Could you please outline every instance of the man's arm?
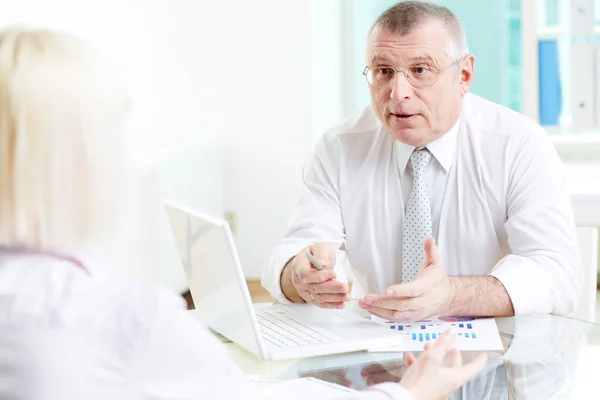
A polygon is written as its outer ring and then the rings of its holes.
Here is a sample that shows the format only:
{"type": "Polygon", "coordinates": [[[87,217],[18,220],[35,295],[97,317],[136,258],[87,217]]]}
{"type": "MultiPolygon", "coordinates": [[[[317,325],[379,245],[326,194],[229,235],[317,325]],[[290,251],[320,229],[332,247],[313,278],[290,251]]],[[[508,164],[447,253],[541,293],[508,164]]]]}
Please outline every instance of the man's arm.
{"type": "Polygon", "coordinates": [[[502,283],[492,276],[486,276],[482,277],[453,277],[449,278],[450,284],[450,298],[447,306],[443,314],[450,316],[472,316],[476,317],[485,316],[494,316],[501,317],[514,316],[514,309],[510,298],[502,283]]]}
{"type": "Polygon", "coordinates": [[[562,163],[546,133],[538,125],[523,125],[524,134],[507,142],[506,152],[505,181],[506,220],[504,227],[510,252],[494,266],[490,274],[484,277],[470,277],[450,278],[452,293],[448,311],[454,315],[495,316],[522,315],[536,313],[568,314],[575,308],[582,280],[582,271],[571,204],[562,163]]]}
{"type": "Polygon", "coordinates": [[[333,132],[324,136],[316,146],[315,151],[303,168],[303,186],[300,199],[290,223],[281,240],[271,254],[263,270],[262,285],[278,302],[287,303],[296,299],[300,301],[298,294],[292,284],[290,267],[286,268],[300,251],[313,244],[320,243],[329,243],[337,253],[335,269],[338,280],[345,283],[346,280],[341,262],[345,256],[340,249],[345,239],[345,231],[341,212],[338,186],[339,146],[336,136],[333,132]]]}
{"type": "Polygon", "coordinates": [[[496,264],[490,274],[502,283],[511,299],[516,315],[539,313],[569,314],[575,309],[578,300],[583,275],[571,202],[562,163],[547,135],[540,127],[522,136],[521,140],[514,140],[509,143],[506,153],[508,157],[505,174],[507,220],[504,226],[510,253],[496,264]]]}
{"type": "Polygon", "coordinates": [[[412,322],[440,314],[452,316],[510,316],[514,315],[512,300],[501,282],[492,276],[476,277],[448,277],[445,272],[440,254],[434,241],[431,237],[426,240],[424,247],[425,253],[425,259],[417,278],[411,282],[390,286],[384,295],[367,294],[359,303],[360,307],[381,318],[397,321],[412,322]]]}

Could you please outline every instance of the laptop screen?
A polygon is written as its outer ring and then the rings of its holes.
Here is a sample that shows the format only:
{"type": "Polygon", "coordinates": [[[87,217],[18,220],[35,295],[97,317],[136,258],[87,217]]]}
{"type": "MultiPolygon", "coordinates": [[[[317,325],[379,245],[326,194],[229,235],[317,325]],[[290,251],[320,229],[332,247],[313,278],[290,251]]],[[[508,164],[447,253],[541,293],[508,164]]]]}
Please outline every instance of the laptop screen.
{"type": "Polygon", "coordinates": [[[230,229],[226,221],[165,200],[165,206],[168,218],[187,278],[196,311],[196,315],[202,323],[255,354],[262,354],[258,336],[258,325],[230,229]]]}

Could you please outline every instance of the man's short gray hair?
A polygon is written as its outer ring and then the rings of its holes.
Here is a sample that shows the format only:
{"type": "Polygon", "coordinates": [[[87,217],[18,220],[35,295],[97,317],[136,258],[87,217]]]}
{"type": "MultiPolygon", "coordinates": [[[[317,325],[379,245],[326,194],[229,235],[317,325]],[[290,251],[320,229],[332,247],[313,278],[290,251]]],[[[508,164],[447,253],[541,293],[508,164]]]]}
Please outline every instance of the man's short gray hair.
{"type": "Polygon", "coordinates": [[[379,27],[402,36],[407,35],[423,23],[429,19],[436,19],[443,23],[449,33],[451,40],[451,48],[447,49],[448,55],[455,59],[467,55],[469,51],[463,26],[459,18],[447,7],[426,1],[419,1],[411,0],[409,1],[401,1],[390,7],[379,16],[371,28],[379,27]]]}

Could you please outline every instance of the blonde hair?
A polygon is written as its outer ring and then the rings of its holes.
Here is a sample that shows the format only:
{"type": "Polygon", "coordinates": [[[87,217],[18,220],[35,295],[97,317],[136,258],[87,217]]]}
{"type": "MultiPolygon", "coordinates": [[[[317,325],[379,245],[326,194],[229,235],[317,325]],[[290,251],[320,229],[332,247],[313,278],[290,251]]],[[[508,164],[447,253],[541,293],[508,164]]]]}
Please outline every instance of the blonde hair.
{"type": "Polygon", "coordinates": [[[22,246],[33,249],[52,251],[78,251],[110,238],[118,227],[120,198],[126,183],[125,130],[130,108],[129,99],[114,69],[103,56],[80,39],[69,34],[55,31],[20,28],[0,29],[0,246],[22,246]]]}

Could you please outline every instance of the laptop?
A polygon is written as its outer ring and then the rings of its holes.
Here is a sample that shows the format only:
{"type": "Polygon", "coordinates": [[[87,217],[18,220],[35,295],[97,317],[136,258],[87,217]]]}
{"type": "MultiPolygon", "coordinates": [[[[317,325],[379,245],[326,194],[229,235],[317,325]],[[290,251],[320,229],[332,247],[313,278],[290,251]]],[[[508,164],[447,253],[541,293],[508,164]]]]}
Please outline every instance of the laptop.
{"type": "Polygon", "coordinates": [[[269,303],[253,304],[230,229],[227,221],[169,201],[165,201],[166,212],[185,271],[198,318],[205,325],[252,353],[266,360],[278,360],[344,353],[400,345],[402,340],[397,333],[347,310],[322,309],[310,304],[275,304],[269,303]]]}

